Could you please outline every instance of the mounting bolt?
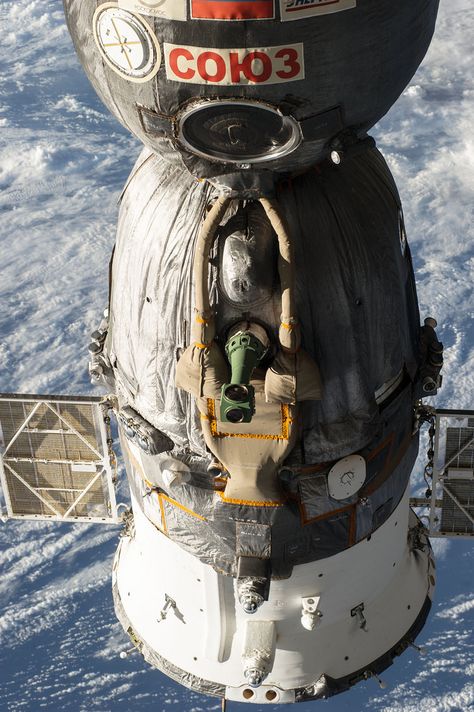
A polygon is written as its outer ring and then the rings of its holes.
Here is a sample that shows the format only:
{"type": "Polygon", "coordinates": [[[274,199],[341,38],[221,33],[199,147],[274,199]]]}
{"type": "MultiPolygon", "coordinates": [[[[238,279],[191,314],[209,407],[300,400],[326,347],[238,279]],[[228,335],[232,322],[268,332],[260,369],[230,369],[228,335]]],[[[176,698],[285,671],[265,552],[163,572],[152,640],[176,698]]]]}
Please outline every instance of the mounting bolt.
{"type": "Polygon", "coordinates": [[[251,687],[255,688],[260,687],[267,674],[262,670],[258,668],[249,668],[244,671],[244,676],[247,682],[251,687]]]}
{"type": "Polygon", "coordinates": [[[246,614],[254,614],[263,603],[265,599],[264,596],[263,584],[261,580],[248,578],[241,581],[238,585],[238,600],[246,614]]]}
{"type": "Polygon", "coordinates": [[[248,614],[254,614],[262,604],[264,600],[262,596],[255,592],[247,592],[240,597],[240,602],[244,611],[248,614]]]}

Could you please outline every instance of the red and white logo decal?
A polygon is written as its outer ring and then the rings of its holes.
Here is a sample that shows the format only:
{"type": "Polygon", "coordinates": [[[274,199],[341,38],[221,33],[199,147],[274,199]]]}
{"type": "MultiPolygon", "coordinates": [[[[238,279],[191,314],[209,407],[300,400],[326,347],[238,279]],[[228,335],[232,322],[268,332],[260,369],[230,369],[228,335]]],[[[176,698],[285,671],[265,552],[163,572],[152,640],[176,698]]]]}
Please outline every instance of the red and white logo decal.
{"type": "Polygon", "coordinates": [[[304,52],[302,43],[273,47],[249,49],[229,49],[207,48],[164,43],[166,75],[169,80],[197,84],[227,85],[268,84],[282,83],[304,79],[304,52]]]}
{"type": "Polygon", "coordinates": [[[280,0],[280,5],[281,21],[287,21],[296,20],[301,18],[334,13],[356,7],[356,0],[280,0]]]}

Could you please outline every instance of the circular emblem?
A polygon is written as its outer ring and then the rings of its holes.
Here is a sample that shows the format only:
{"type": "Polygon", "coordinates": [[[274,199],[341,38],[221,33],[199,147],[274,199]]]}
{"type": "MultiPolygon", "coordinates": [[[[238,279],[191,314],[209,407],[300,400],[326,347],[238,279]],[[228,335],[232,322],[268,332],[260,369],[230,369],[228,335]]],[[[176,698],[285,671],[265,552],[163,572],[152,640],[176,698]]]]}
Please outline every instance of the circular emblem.
{"type": "Polygon", "coordinates": [[[115,72],[125,79],[136,82],[145,82],[155,75],[159,68],[161,59],[161,51],[157,40],[150,27],[138,16],[126,10],[121,9],[114,3],[106,3],[99,6],[93,16],[93,29],[95,41],[104,60],[115,72]]]}

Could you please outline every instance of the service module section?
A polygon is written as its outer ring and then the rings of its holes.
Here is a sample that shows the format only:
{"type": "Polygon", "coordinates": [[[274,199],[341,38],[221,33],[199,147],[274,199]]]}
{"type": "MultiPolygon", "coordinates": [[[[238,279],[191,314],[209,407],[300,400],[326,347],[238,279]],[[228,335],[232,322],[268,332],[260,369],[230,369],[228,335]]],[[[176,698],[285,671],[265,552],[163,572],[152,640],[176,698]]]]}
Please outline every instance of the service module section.
{"type": "Polygon", "coordinates": [[[164,51],[167,80],[197,84],[230,85],[261,84],[274,84],[300,80],[304,79],[304,49],[302,43],[262,48],[242,48],[232,49],[208,48],[164,43],[164,51]]]}
{"type": "Polygon", "coordinates": [[[280,0],[280,13],[282,22],[301,19],[307,17],[329,14],[351,9],[356,7],[356,0],[280,0]]]}

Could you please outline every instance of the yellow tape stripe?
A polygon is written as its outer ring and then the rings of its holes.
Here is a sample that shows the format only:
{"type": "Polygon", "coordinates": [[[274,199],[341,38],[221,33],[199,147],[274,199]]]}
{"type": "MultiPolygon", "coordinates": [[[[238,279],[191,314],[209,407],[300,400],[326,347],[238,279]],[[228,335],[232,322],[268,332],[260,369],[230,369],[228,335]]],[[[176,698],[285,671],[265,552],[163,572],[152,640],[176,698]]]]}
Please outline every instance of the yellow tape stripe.
{"type": "Polygon", "coordinates": [[[210,320],[206,320],[206,319],[200,316],[196,316],[196,322],[199,324],[208,325],[210,322],[210,320]]]}
{"type": "MultiPolygon", "coordinates": [[[[147,479],[141,466],[135,458],[128,445],[125,438],[124,439],[122,445],[126,451],[128,457],[132,465],[137,471],[145,483],[150,489],[154,490],[155,486],[147,479]]],[[[158,501],[159,501],[161,517],[163,529],[162,529],[145,513],[144,509],[142,510],[149,522],[152,523],[155,528],[162,533],[167,536],[167,530],[164,510],[158,494],[158,501]]]]}
{"type": "Polygon", "coordinates": [[[290,416],[290,412],[288,404],[281,404],[281,417],[282,421],[281,425],[283,438],[287,440],[289,439],[290,429],[290,425],[293,421],[290,416]]]}
{"type": "Polygon", "coordinates": [[[168,501],[171,505],[175,506],[190,515],[202,521],[207,521],[204,517],[189,509],[185,506],[163,493],[159,493],[160,502],[160,506],[162,506],[162,500],[168,501]]]}
{"type": "Polygon", "coordinates": [[[325,512],[324,514],[313,517],[308,518],[305,506],[302,501],[300,504],[300,514],[302,514],[302,525],[305,526],[311,523],[318,521],[323,521],[333,516],[341,513],[348,512],[353,509],[356,505],[352,504],[344,506],[340,508],[325,512]]]}
{"type": "Polygon", "coordinates": [[[164,506],[161,497],[159,493],[158,495],[158,499],[160,510],[163,529],[163,533],[167,535],[168,531],[166,523],[166,519],[164,506]]]}
{"type": "Polygon", "coordinates": [[[218,494],[225,503],[238,504],[247,506],[258,507],[279,507],[284,506],[285,502],[283,500],[271,501],[258,501],[238,499],[230,498],[224,496],[226,495],[222,492],[217,492],[218,494]]]}
{"type": "Polygon", "coordinates": [[[292,423],[292,419],[289,414],[289,406],[286,404],[281,404],[281,434],[264,434],[242,433],[236,433],[222,432],[218,430],[215,406],[215,401],[212,399],[207,399],[207,405],[208,411],[207,415],[201,414],[202,418],[210,420],[210,428],[212,437],[230,437],[250,439],[269,440],[289,440],[290,423],[292,423]]]}
{"type": "MultiPolygon", "coordinates": [[[[171,504],[181,509],[192,516],[206,522],[204,517],[194,512],[178,502],[174,500],[162,492],[158,492],[157,494],[160,510],[163,528],[163,533],[167,535],[168,529],[166,523],[165,508],[164,510],[163,499],[167,500],[171,504]]],[[[147,479],[140,464],[136,460],[127,445],[125,444],[128,456],[139,472],[146,485],[153,490],[156,486],[147,479]]],[[[150,521],[149,517],[145,515],[150,521]]]]}
{"type": "Polygon", "coordinates": [[[194,345],[197,348],[202,350],[210,348],[211,344],[204,344],[199,342],[195,342],[194,345]]]}

